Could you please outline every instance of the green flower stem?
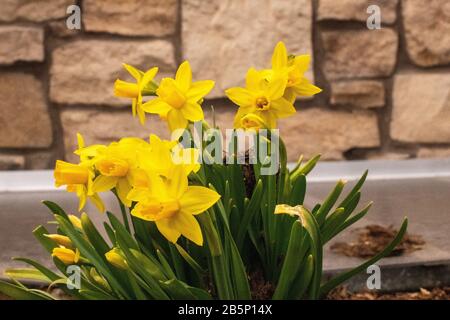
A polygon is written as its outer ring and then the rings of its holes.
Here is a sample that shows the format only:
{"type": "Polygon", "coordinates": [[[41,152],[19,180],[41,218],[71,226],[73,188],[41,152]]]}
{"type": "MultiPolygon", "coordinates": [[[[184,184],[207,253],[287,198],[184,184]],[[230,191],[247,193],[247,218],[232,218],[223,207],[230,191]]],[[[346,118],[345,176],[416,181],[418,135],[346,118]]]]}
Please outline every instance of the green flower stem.
{"type": "Polygon", "coordinates": [[[120,207],[123,220],[126,229],[130,234],[130,228],[128,219],[126,209],[124,205],[121,201],[115,189],[112,190],[112,191],[115,195],[118,201],[120,207]]]}

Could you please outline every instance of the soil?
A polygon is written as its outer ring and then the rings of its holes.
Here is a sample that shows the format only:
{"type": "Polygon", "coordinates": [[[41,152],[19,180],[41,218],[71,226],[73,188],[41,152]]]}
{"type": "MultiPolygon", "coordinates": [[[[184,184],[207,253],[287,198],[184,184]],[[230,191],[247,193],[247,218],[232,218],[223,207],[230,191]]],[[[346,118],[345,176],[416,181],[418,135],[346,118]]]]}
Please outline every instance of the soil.
{"type": "MultiPolygon", "coordinates": [[[[337,253],[352,257],[368,258],[373,256],[382,251],[394,238],[398,231],[392,226],[385,227],[378,225],[368,225],[362,228],[356,229],[357,233],[358,233],[356,241],[348,243],[346,242],[337,242],[330,247],[331,250],[337,253]]],[[[403,239],[399,244],[388,256],[397,256],[405,254],[415,250],[421,249],[425,244],[425,242],[420,235],[412,235],[406,233],[403,239]]]]}
{"type": "Polygon", "coordinates": [[[450,287],[437,288],[427,289],[421,288],[420,290],[412,292],[395,292],[391,293],[367,292],[352,293],[347,290],[346,287],[339,287],[334,290],[327,296],[327,300],[450,300],[450,287]]]}
{"type": "Polygon", "coordinates": [[[274,285],[269,282],[265,281],[263,273],[260,271],[255,271],[257,272],[252,272],[249,277],[252,296],[253,300],[266,300],[271,299],[272,296],[275,290],[274,285]]]}

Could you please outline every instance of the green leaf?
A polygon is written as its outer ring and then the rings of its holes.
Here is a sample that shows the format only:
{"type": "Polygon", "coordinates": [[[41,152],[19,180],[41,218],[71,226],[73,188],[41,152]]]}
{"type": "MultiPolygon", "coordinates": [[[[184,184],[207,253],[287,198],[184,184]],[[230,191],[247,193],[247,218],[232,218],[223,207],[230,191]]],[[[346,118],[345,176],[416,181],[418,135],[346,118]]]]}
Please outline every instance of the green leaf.
{"type": "Polygon", "coordinates": [[[174,245],[180,254],[184,259],[192,268],[199,276],[204,275],[206,272],[189,254],[184,248],[179,245],[175,243],[174,245]]]}
{"type": "Polygon", "coordinates": [[[351,200],[358,191],[360,190],[366,179],[368,174],[368,170],[366,170],[347,196],[338,206],[339,207],[346,207],[351,200]]]}
{"type": "Polygon", "coordinates": [[[311,239],[311,245],[313,257],[315,261],[314,266],[315,266],[310,290],[310,297],[313,299],[317,299],[319,294],[320,285],[322,274],[322,264],[323,246],[319,226],[313,214],[310,213],[307,209],[302,206],[298,206],[295,208],[299,208],[299,215],[303,226],[307,231],[311,239]]]}
{"type": "Polygon", "coordinates": [[[38,270],[31,268],[15,268],[13,269],[6,269],[4,272],[5,275],[11,278],[13,278],[19,280],[33,280],[42,282],[47,283],[51,283],[50,279],[43,274],[38,270]]]}
{"type": "Polygon", "coordinates": [[[363,263],[357,267],[347,272],[341,274],[337,276],[330,280],[326,283],[320,288],[320,296],[325,296],[329,291],[342,283],[348,279],[354,276],[364,270],[369,266],[375,263],[379,260],[386,256],[399,244],[403,237],[407,229],[408,222],[408,218],[405,218],[400,229],[395,237],[390,244],[389,244],[379,253],[367,261],[363,263]]]}
{"type": "Polygon", "coordinates": [[[299,267],[301,263],[301,257],[299,257],[299,254],[303,245],[303,236],[304,236],[302,224],[301,222],[297,220],[292,225],[290,234],[290,238],[287,251],[282,267],[281,272],[273,298],[277,300],[285,298],[288,293],[288,290],[291,284],[297,273],[299,267]]]}
{"type": "Polygon", "coordinates": [[[342,191],[344,187],[345,183],[343,180],[339,180],[334,188],[327,197],[325,201],[322,204],[316,213],[316,218],[318,222],[319,226],[323,224],[329,212],[332,208],[336,202],[342,191]]]}
{"type": "Polygon", "coordinates": [[[370,208],[372,204],[372,202],[370,202],[364,209],[357,214],[349,218],[341,225],[335,230],[334,230],[332,234],[325,239],[325,242],[327,242],[339,233],[350,226],[351,225],[358,221],[366,215],[370,208]]]}
{"type": "Polygon", "coordinates": [[[68,235],[71,240],[80,251],[81,255],[89,260],[96,268],[107,280],[113,289],[124,296],[129,297],[125,289],[122,285],[110,270],[105,257],[100,255],[92,246],[88,241],[84,239],[82,235],[78,232],[68,220],[64,218],[59,216],[55,216],[55,217],[63,231],[68,235]]]}
{"type": "Polygon", "coordinates": [[[86,289],[83,289],[79,290],[80,295],[89,300],[116,300],[115,298],[111,296],[98,291],[94,291],[86,289]]]}
{"type": "Polygon", "coordinates": [[[0,280],[0,292],[1,292],[6,295],[17,300],[52,300],[49,298],[41,295],[22,287],[0,280]]]}
{"type": "Polygon", "coordinates": [[[312,276],[314,272],[314,260],[312,255],[310,254],[306,259],[300,268],[298,274],[291,287],[291,290],[289,294],[289,299],[294,299],[299,300],[304,298],[304,295],[307,291],[309,286],[311,282],[312,276]]]}
{"type": "Polygon", "coordinates": [[[139,251],[134,249],[129,248],[126,241],[122,233],[116,233],[116,236],[119,248],[121,249],[125,256],[127,262],[131,270],[135,271],[136,273],[140,275],[147,285],[151,288],[151,292],[149,292],[154,299],[166,300],[169,298],[162,289],[155,278],[155,276],[159,279],[165,279],[164,275],[152,261],[149,262],[150,258],[139,256],[139,258],[136,257],[139,251]]]}
{"type": "Polygon", "coordinates": [[[258,180],[253,192],[251,199],[244,213],[243,214],[241,222],[238,231],[236,239],[236,244],[239,249],[242,249],[243,243],[251,222],[253,218],[259,211],[263,194],[263,185],[261,180],[258,180]]]}
{"type": "Polygon", "coordinates": [[[160,281],[160,284],[163,289],[168,293],[171,298],[171,299],[178,300],[196,300],[197,298],[188,288],[188,286],[184,283],[176,279],[169,279],[171,280],[164,281],[160,281]]]}
{"type": "Polygon", "coordinates": [[[305,163],[305,165],[300,167],[296,170],[292,172],[291,176],[291,180],[294,184],[295,182],[295,180],[302,174],[306,176],[309,172],[310,173],[317,163],[321,156],[322,155],[318,154],[305,163]]]}
{"type": "Polygon", "coordinates": [[[289,204],[294,206],[297,205],[301,205],[303,204],[306,192],[306,176],[302,174],[300,174],[293,184],[292,190],[290,196],[289,204]]]}
{"type": "Polygon", "coordinates": [[[52,213],[63,217],[67,219],[68,219],[68,217],[64,210],[57,204],[53,202],[45,200],[46,201],[42,201],[43,204],[49,208],[52,213]]]}
{"type": "Polygon", "coordinates": [[[107,215],[111,224],[113,229],[115,230],[116,236],[117,238],[117,233],[121,235],[122,239],[128,248],[132,249],[139,250],[139,247],[135,240],[132,238],[130,234],[119,220],[115,217],[113,213],[107,211],[107,215]]]}
{"type": "Polygon", "coordinates": [[[100,234],[94,225],[91,221],[86,213],[82,213],[81,218],[82,228],[89,241],[97,251],[99,254],[103,256],[104,254],[110,250],[109,246],[100,234]]]}

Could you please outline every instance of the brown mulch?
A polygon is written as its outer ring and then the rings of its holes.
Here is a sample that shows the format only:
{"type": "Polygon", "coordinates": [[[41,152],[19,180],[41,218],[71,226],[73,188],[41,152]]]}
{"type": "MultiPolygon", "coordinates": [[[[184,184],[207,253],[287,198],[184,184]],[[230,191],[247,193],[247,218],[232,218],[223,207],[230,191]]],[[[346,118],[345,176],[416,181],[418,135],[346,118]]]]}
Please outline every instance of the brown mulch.
{"type": "MultiPolygon", "coordinates": [[[[368,225],[357,230],[358,233],[356,241],[348,243],[346,242],[338,242],[329,247],[332,251],[351,257],[369,258],[375,255],[384,249],[394,238],[398,231],[392,226],[385,227],[378,225],[368,225]]],[[[406,233],[403,239],[400,243],[388,256],[398,256],[412,251],[421,249],[425,243],[421,236],[413,235],[406,233]]]]}
{"type": "Polygon", "coordinates": [[[266,281],[262,272],[260,271],[256,271],[251,273],[249,277],[252,296],[253,300],[266,300],[271,299],[272,296],[275,290],[275,287],[270,282],[266,282],[266,281]]]}
{"type": "Polygon", "coordinates": [[[346,287],[339,287],[334,290],[327,295],[327,300],[450,300],[450,287],[436,288],[429,289],[429,290],[422,288],[420,290],[412,292],[395,292],[391,293],[367,292],[352,293],[347,290],[346,287]]]}
{"type": "Polygon", "coordinates": [[[0,293],[0,301],[3,300],[13,300],[13,299],[7,296],[0,293]]]}

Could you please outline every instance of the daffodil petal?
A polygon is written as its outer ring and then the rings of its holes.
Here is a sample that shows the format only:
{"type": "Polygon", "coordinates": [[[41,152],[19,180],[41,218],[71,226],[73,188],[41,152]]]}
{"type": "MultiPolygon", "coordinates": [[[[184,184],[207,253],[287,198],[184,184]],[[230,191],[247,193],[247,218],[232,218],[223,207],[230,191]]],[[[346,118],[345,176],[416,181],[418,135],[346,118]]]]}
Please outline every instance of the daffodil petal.
{"type": "Polygon", "coordinates": [[[303,78],[299,84],[294,87],[293,88],[298,95],[301,96],[311,96],[321,92],[323,90],[322,89],[312,84],[305,78],[303,78]]]}
{"type": "Polygon", "coordinates": [[[123,63],[123,67],[128,71],[131,76],[137,80],[140,80],[143,75],[143,72],[128,64],[123,63]]]}
{"type": "Polygon", "coordinates": [[[305,73],[308,70],[311,59],[310,55],[299,55],[294,58],[294,64],[299,72],[301,73],[305,73]]]}
{"type": "Polygon", "coordinates": [[[139,84],[140,84],[140,90],[141,90],[154,78],[158,71],[158,67],[154,67],[146,71],[141,80],[139,84]]]}
{"type": "Polygon", "coordinates": [[[175,131],[177,129],[184,129],[186,128],[188,124],[188,120],[184,117],[181,111],[177,109],[172,109],[168,112],[167,117],[169,127],[171,131],[175,131]]]}
{"type": "Polygon", "coordinates": [[[188,188],[188,179],[184,169],[182,165],[174,165],[172,168],[170,178],[169,176],[168,191],[170,196],[176,199],[180,198],[186,191],[188,188]]]}
{"type": "Polygon", "coordinates": [[[189,101],[197,102],[200,100],[210,92],[213,88],[215,84],[215,82],[211,80],[205,80],[201,81],[197,81],[193,83],[192,84],[187,93],[186,96],[189,101]]]}
{"type": "Polygon", "coordinates": [[[117,195],[123,204],[128,207],[131,207],[131,200],[127,198],[127,196],[131,189],[132,188],[130,184],[127,179],[128,178],[120,178],[117,183],[116,186],[117,195]]]}
{"type": "Polygon", "coordinates": [[[176,243],[181,234],[181,232],[174,228],[172,223],[172,219],[159,219],[161,220],[156,220],[155,223],[160,233],[167,239],[173,243],[176,243]]]}
{"type": "Polygon", "coordinates": [[[286,67],[287,65],[287,51],[285,45],[281,40],[280,42],[278,42],[274,50],[272,57],[272,67],[274,70],[278,70],[286,67]]]}
{"type": "Polygon", "coordinates": [[[187,92],[192,82],[192,73],[190,65],[188,61],[184,61],[179,67],[176,73],[175,80],[178,86],[183,92],[187,92]]]}
{"type": "Polygon", "coordinates": [[[187,102],[181,109],[181,112],[186,119],[192,121],[192,122],[197,121],[203,120],[204,116],[203,111],[201,107],[198,103],[191,103],[187,102]]]}
{"type": "Polygon", "coordinates": [[[92,187],[92,189],[89,195],[92,195],[93,193],[109,191],[110,190],[116,186],[118,179],[117,177],[106,176],[100,175],[94,181],[92,187]]]}
{"type": "Polygon", "coordinates": [[[187,190],[184,193],[179,200],[181,211],[192,214],[199,214],[210,208],[213,205],[219,200],[221,196],[215,191],[205,187],[199,186],[188,186],[187,190]]]}
{"type": "Polygon", "coordinates": [[[157,98],[150,100],[142,104],[142,109],[146,112],[156,114],[167,114],[168,111],[172,109],[172,107],[161,99],[160,98],[157,98]]]}
{"type": "Polygon", "coordinates": [[[275,114],[277,118],[281,118],[289,116],[295,113],[297,111],[296,110],[292,103],[291,103],[284,98],[281,98],[271,102],[271,111],[275,114]]]}
{"type": "Polygon", "coordinates": [[[264,79],[264,72],[259,72],[255,69],[254,68],[250,68],[247,73],[246,76],[246,88],[249,90],[260,90],[261,83],[264,79]]]}
{"type": "Polygon", "coordinates": [[[91,201],[96,207],[99,211],[99,212],[103,213],[105,211],[105,207],[103,202],[100,197],[96,194],[92,196],[89,196],[89,198],[91,201]]]}
{"type": "Polygon", "coordinates": [[[185,237],[190,240],[196,244],[200,246],[203,244],[203,238],[200,226],[198,222],[194,216],[190,214],[184,214],[186,213],[179,212],[170,218],[171,220],[171,225],[179,232],[185,237]]]}
{"type": "Polygon", "coordinates": [[[267,88],[267,93],[271,100],[275,100],[283,96],[284,92],[286,88],[287,80],[287,78],[283,79],[284,78],[277,78],[270,82],[267,88]]]}
{"type": "Polygon", "coordinates": [[[252,94],[249,90],[242,88],[238,87],[234,87],[234,88],[227,89],[225,92],[228,98],[237,105],[243,107],[247,107],[251,105],[254,99],[253,95],[252,94]]]}

